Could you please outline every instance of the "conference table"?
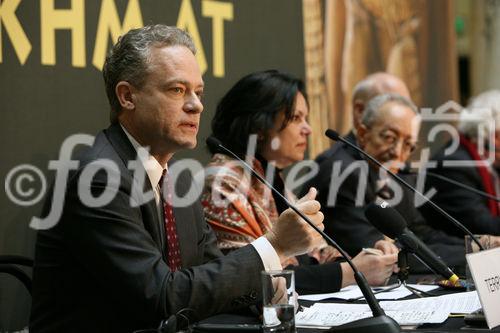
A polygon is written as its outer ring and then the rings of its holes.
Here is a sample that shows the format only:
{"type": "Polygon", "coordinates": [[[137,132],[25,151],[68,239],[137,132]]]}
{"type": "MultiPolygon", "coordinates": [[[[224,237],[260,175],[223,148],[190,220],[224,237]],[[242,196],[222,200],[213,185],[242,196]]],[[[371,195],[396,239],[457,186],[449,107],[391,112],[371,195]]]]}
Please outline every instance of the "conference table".
{"type": "MultiPolygon", "coordinates": [[[[464,318],[449,318],[445,323],[437,325],[424,325],[415,329],[407,329],[403,328],[401,332],[446,332],[467,333],[490,332],[500,332],[500,327],[490,330],[488,328],[474,327],[469,327],[464,324],[464,318]]],[[[206,320],[203,322],[227,324],[239,324],[244,322],[250,324],[257,324],[260,322],[255,318],[246,317],[231,315],[219,315],[206,320]]],[[[297,333],[324,333],[330,331],[322,329],[302,328],[298,328],[297,333]]],[[[240,333],[259,332],[255,330],[241,330],[236,329],[232,330],[211,330],[210,332],[242,332],[240,333]]],[[[190,332],[197,333],[202,333],[209,332],[208,330],[199,330],[195,329],[190,332]]],[[[335,332],[334,327],[330,332],[335,332]]],[[[362,333],[371,333],[369,332],[359,332],[362,333]]]]}
{"type": "MultiPolygon", "coordinates": [[[[405,332],[458,332],[462,333],[493,332],[500,332],[500,327],[490,330],[486,327],[472,327],[465,325],[463,317],[456,317],[454,318],[448,318],[443,324],[426,324],[414,329],[406,329],[403,327],[402,331],[405,332]]],[[[260,322],[258,318],[227,314],[224,314],[212,317],[205,320],[201,323],[224,324],[234,324],[234,325],[243,323],[250,324],[259,324],[260,322]]],[[[329,332],[328,330],[307,328],[298,328],[297,333],[322,333],[329,332]]],[[[211,332],[259,332],[256,330],[242,329],[222,330],[214,330],[209,331],[211,332]]],[[[193,329],[192,332],[195,333],[210,332],[207,330],[203,330],[193,329]]],[[[334,327],[330,332],[335,332],[334,327]]],[[[370,333],[368,332],[359,332],[362,333],[370,333]]]]}
{"type": "MultiPolygon", "coordinates": [[[[490,330],[485,326],[469,326],[465,324],[464,317],[449,317],[444,323],[438,324],[425,324],[413,329],[409,328],[402,328],[402,332],[458,332],[462,333],[493,332],[500,332],[500,327],[490,330]]],[[[221,314],[202,321],[200,323],[231,325],[242,324],[260,324],[259,318],[232,314],[221,314]]],[[[252,330],[250,328],[244,329],[239,329],[227,327],[228,330],[204,330],[195,328],[190,331],[194,333],[199,332],[259,332],[256,329],[252,330]]],[[[297,333],[323,333],[329,331],[324,329],[298,328],[297,333]]],[[[430,281],[437,278],[427,275],[415,275],[411,277],[411,281],[430,281]]],[[[437,296],[448,294],[454,292],[460,292],[447,289],[440,289],[432,292],[437,296]]],[[[335,299],[328,299],[320,302],[339,303],[346,303],[346,301],[335,299]]],[[[306,306],[314,305],[314,302],[301,300],[299,305],[306,306]]],[[[406,299],[414,298],[416,296],[408,296],[406,299]]],[[[330,332],[335,332],[334,327],[330,332]]],[[[368,332],[359,332],[362,333],[370,333],[368,332]]]]}

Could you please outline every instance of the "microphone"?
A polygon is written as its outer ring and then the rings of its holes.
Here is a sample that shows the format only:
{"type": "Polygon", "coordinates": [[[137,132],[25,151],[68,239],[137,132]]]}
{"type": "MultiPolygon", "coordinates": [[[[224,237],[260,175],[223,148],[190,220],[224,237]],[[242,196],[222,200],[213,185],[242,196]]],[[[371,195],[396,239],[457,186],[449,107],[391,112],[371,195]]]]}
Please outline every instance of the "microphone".
{"type": "Polygon", "coordinates": [[[390,317],[388,317],[380,306],[366,280],[363,274],[356,267],[345,250],[340,247],[334,240],[312,223],[312,221],[299,210],[296,206],[291,203],[265,179],[259,174],[247,163],[230,150],[224,146],[217,138],[211,136],[206,139],[206,144],[215,150],[223,151],[237,160],[255,177],[264,184],[306,222],[326,240],[328,244],[332,246],[338,250],[353,270],[355,279],[373,314],[373,318],[366,318],[335,327],[335,332],[342,333],[353,333],[361,331],[369,331],[375,333],[392,333],[401,332],[399,324],[390,317]]]}
{"type": "Polygon", "coordinates": [[[436,173],[430,172],[426,172],[427,176],[429,176],[440,179],[441,180],[457,186],[474,193],[479,195],[485,198],[500,202],[500,198],[485,192],[469,186],[449,178],[436,173]]]}
{"type": "Polygon", "coordinates": [[[384,234],[398,241],[411,253],[415,254],[435,272],[447,279],[454,284],[459,278],[444,262],[444,261],[422,242],[412,231],[408,229],[405,221],[398,211],[388,205],[385,201],[380,204],[370,203],[365,210],[365,214],[369,221],[380,231],[384,234]]]}
{"type": "MultiPolygon", "coordinates": [[[[462,188],[466,190],[474,193],[485,198],[500,202],[500,197],[495,196],[467,185],[459,182],[455,180],[436,173],[427,171],[426,176],[433,177],[462,188]]],[[[410,167],[406,167],[402,169],[398,173],[409,175],[417,175],[418,173],[413,171],[408,168],[410,167]]]]}
{"type": "Polygon", "coordinates": [[[403,185],[422,198],[428,202],[430,206],[444,216],[447,220],[452,222],[456,226],[466,234],[468,234],[471,238],[478,246],[482,251],[485,248],[482,245],[472,232],[461,223],[428,198],[423,194],[400,177],[391,171],[376,159],[362,149],[356,145],[350,142],[341,136],[335,131],[330,129],[325,130],[325,135],[329,138],[335,141],[340,141],[352,148],[377,165],[385,171],[394,179],[399,183],[403,185]]]}

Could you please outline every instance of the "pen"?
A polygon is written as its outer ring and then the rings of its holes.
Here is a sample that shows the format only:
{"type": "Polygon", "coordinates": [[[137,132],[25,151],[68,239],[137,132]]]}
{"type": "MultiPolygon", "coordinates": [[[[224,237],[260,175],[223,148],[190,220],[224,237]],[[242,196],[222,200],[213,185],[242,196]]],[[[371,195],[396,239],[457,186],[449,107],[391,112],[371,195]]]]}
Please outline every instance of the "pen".
{"type": "Polygon", "coordinates": [[[382,255],[383,253],[379,250],[371,248],[364,248],[361,250],[369,254],[378,255],[382,255]]]}

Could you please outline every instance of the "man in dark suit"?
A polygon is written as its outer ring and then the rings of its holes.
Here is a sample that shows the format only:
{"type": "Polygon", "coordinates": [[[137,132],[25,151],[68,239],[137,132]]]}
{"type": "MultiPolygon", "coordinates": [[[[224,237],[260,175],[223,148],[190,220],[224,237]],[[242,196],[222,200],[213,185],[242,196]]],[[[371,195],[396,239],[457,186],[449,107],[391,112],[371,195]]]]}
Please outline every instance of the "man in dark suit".
{"type": "MultiPolygon", "coordinates": [[[[195,58],[195,48],[188,34],[174,27],[156,25],[132,30],[121,37],[106,60],[103,71],[107,94],[111,105],[111,126],[97,135],[92,146],[85,150],[78,159],[78,169],[72,171],[68,178],[61,217],[55,227],[38,232],[33,280],[33,301],[30,332],[130,332],[137,329],[157,327],[160,321],[179,312],[193,320],[254,304],[260,297],[260,272],[265,269],[281,268],[280,260],[309,251],[322,239],[291,210],[286,210],[271,231],[251,244],[224,257],[217,248],[215,236],[204,220],[202,208],[196,199],[186,203],[175,199],[186,195],[194,185],[188,173],[175,174],[176,163],[171,164],[174,153],[181,149],[194,148],[202,109],[203,80],[195,58]],[[141,154],[146,148],[149,154],[141,154]]],[[[299,208],[322,229],[322,215],[313,190],[299,204],[299,208]]],[[[47,200],[44,217],[55,201],[47,200]]],[[[48,198],[58,198],[51,193],[48,198]]]]}
{"type": "MultiPolygon", "coordinates": [[[[318,199],[322,204],[322,209],[326,218],[325,231],[338,240],[352,256],[358,253],[365,247],[371,247],[378,242],[384,240],[384,235],[371,225],[364,215],[364,210],[367,204],[374,201],[376,197],[380,195],[379,190],[386,189],[391,185],[389,179],[380,177],[378,167],[369,163],[354,149],[343,143],[339,142],[319,157],[319,172],[307,186],[318,186],[318,199]]],[[[354,137],[358,145],[393,170],[397,170],[400,164],[406,162],[415,141],[418,127],[411,127],[414,123],[418,125],[417,109],[409,100],[398,95],[384,94],[376,97],[368,103],[354,137]]]]}
{"type": "MultiPolygon", "coordinates": [[[[446,177],[454,181],[497,197],[500,195],[500,185],[498,171],[500,164],[500,130],[497,126],[500,122],[500,91],[493,90],[481,94],[473,99],[469,106],[463,110],[458,127],[460,133],[458,139],[459,144],[453,152],[448,152],[452,149],[453,142],[440,149],[431,160],[436,163],[436,168],[428,171],[446,177]],[[484,149],[484,141],[486,146],[495,149],[493,165],[487,165],[489,151],[484,149]],[[458,161],[478,162],[476,165],[463,166],[452,165],[458,161]],[[494,142],[489,142],[489,138],[494,138],[494,142]],[[491,128],[492,123],[496,127],[491,128]]],[[[431,174],[426,177],[426,188],[435,188],[436,192],[432,199],[437,204],[463,224],[474,233],[483,234],[500,235],[500,207],[499,203],[431,174]]],[[[463,232],[457,228],[451,227],[448,221],[435,211],[428,205],[423,205],[420,209],[424,216],[438,228],[456,236],[463,236],[463,232]]],[[[495,246],[497,241],[493,236],[490,241],[495,240],[495,246]]]]}
{"type": "MultiPolygon", "coordinates": [[[[377,96],[382,94],[391,93],[397,94],[406,98],[410,99],[409,91],[406,85],[400,78],[385,72],[378,72],[371,74],[361,81],[357,83],[353,90],[352,103],[351,107],[353,128],[345,137],[352,143],[357,145],[356,137],[357,129],[360,127],[362,118],[368,101],[377,96]]],[[[356,240],[348,242],[346,240],[345,244],[350,253],[354,256],[363,247],[373,247],[380,250],[385,254],[393,254],[399,251],[392,241],[387,239],[370,225],[366,226],[367,221],[359,226],[355,223],[346,230],[336,237],[340,240],[343,233],[348,234],[353,230],[357,236],[356,240]]],[[[320,167],[319,174],[309,183],[302,188],[306,189],[310,186],[330,186],[329,184],[334,158],[339,152],[340,144],[336,144],[318,156],[315,160],[320,167]]],[[[336,221],[338,214],[343,214],[342,211],[333,215],[333,211],[328,207],[327,190],[322,190],[318,199],[322,205],[326,221],[336,221]]],[[[339,159],[346,159],[346,166],[350,164],[352,159],[349,154],[339,159]]],[[[352,192],[357,185],[353,184],[346,184],[346,186],[353,189],[347,192],[352,192]]],[[[371,175],[368,180],[373,183],[374,179],[371,175]]],[[[348,204],[346,209],[350,210],[352,205],[348,204]]],[[[344,186],[340,192],[345,193],[345,187],[344,186]]],[[[361,208],[357,207],[360,212],[364,218],[361,208]]],[[[350,201],[354,202],[354,198],[351,198],[350,201]]],[[[348,239],[354,236],[346,236],[348,239]]],[[[354,150],[350,153],[356,154],[354,150]]],[[[367,189],[369,192],[370,185],[367,189]]],[[[337,207],[342,210],[341,206],[337,207]]]]}
{"type": "MultiPolygon", "coordinates": [[[[444,260],[453,265],[464,265],[463,242],[460,238],[452,238],[431,228],[422,218],[414,205],[414,195],[409,191],[402,188],[382,173],[377,166],[368,162],[356,150],[342,142],[338,142],[320,157],[319,173],[307,186],[318,186],[318,199],[322,204],[322,208],[326,218],[325,231],[333,237],[353,255],[379,241],[384,239],[384,235],[377,230],[364,216],[365,205],[378,199],[391,200],[408,223],[410,228],[443,257],[444,260]]],[[[369,101],[364,112],[354,138],[359,146],[394,172],[398,171],[406,162],[414,148],[420,123],[417,109],[409,100],[401,96],[392,94],[382,94],[369,101]]],[[[409,176],[403,176],[408,181],[412,182],[409,176]]]]}

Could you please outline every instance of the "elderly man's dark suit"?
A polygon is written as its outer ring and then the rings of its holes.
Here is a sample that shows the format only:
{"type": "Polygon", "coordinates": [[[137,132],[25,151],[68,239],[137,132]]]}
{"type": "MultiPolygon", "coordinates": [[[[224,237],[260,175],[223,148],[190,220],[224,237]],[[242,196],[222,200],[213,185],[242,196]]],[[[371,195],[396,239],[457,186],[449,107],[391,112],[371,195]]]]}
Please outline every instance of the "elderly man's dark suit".
{"type": "MultiPolygon", "coordinates": [[[[363,197],[362,206],[355,207],[356,193],[358,182],[363,176],[366,179],[359,168],[352,172],[338,189],[335,205],[333,206],[328,205],[328,198],[330,191],[332,171],[334,163],[340,163],[342,172],[353,163],[357,161],[364,161],[355,150],[342,143],[337,143],[316,158],[319,168],[319,173],[310,181],[305,185],[304,190],[314,186],[318,191],[317,199],[321,204],[321,209],[325,216],[324,224],[326,233],[333,237],[350,255],[354,256],[364,247],[372,247],[375,242],[383,238],[383,235],[368,222],[364,215],[364,209],[366,204],[374,200],[376,193],[374,192],[377,177],[374,172],[369,171],[368,178],[368,182],[363,197]]],[[[351,142],[355,142],[353,136],[347,137],[351,142]]]]}
{"type": "MultiPolygon", "coordinates": [[[[368,176],[357,168],[340,185],[334,205],[328,205],[328,197],[332,180],[332,171],[334,163],[340,163],[342,172],[355,162],[366,162],[356,150],[339,141],[329,149],[317,157],[316,161],[319,165],[319,173],[305,185],[304,189],[314,186],[318,189],[318,200],[322,206],[322,211],[325,216],[325,231],[332,237],[354,257],[363,247],[373,247],[374,243],[383,238],[383,234],[378,231],[366,218],[364,212],[367,204],[376,200],[376,194],[378,174],[373,168],[368,167],[368,176]],[[361,206],[355,206],[358,183],[362,177],[368,177],[366,189],[363,194],[361,206]]],[[[448,236],[431,228],[423,219],[414,205],[414,194],[403,187],[403,200],[395,207],[405,219],[411,229],[451,266],[461,266],[465,263],[464,256],[463,241],[458,238],[448,236]]],[[[354,135],[350,134],[347,138],[351,143],[356,143],[354,135]]],[[[407,176],[402,175],[407,181],[412,182],[407,176]]],[[[422,267],[412,267],[419,271],[422,267]]]]}
{"type": "MultiPolygon", "coordinates": [[[[437,192],[432,199],[437,204],[447,212],[457,219],[474,233],[481,234],[485,234],[500,235],[500,217],[492,215],[488,207],[488,199],[458,186],[431,176],[426,177],[426,189],[435,188],[437,192]]],[[[444,154],[445,147],[438,152],[431,161],[437,161],[437,168],[429,171],[451,179],[460,183],[485,192],[483,182],[476,167],[443,167],[443,161],[471,161],[471,156],[463,146],[459,145],[456,151],[448,155],[444,154]]],[[[428,205],[424,205],[420,209],[421,212],[428,221],[432,221],[432,225],[447,232],[447,233],[459,236],[463,236],[464,232],[450,224],[444,217],[437,213],[428,205]]]]}
{"type": "MultiPolygon", "coordinates": [[[[263,268],[262,262],[256,250],[249,245],[224,257],[217,248],[215,235],[205,222],[202,209],[198,202],[184,208],[174,208],[181,253],[182,270],[172,273],[166,263],[166,245],[163,222],[159,220],[156,203],[153,199],[137,207],[131,207],[130,202],[134,174],[127,168],[128,162],[136,158],[136,151],[119,125],[113,125],[98,134],[93,145],[80,159],[80,168],[71,174],[68,182],[62,217],[55,227],[38,233],[33,281],[33,302],[30,332],[130,332],[139,328],[157,327],[161,319],[166,318],[182,309],[190,309],[183,313],[192,318],[200,319],[209,315],[254,303],[259,295],[260,272],[263,268]],[[117,165],[120,171],[118,193],[110,203],[100,208],[89,208],[81,202],[77,194],[78,179],[84,166],[98,159],[109,159],[117,165]]],[[[94,177],[91,187],[94,196],[98,196],[106,185],[107,177],[102,171],[94,177]]],[[[193,184],[190,177],[184,174],[177,180],[176,189],[179,196],[183,196],[193,184]]],[[[145,190],[152,190],[149,179],[145,179],[145,190]]],[[[44,212],[51,208],[49,199],[44,212]]]]}

